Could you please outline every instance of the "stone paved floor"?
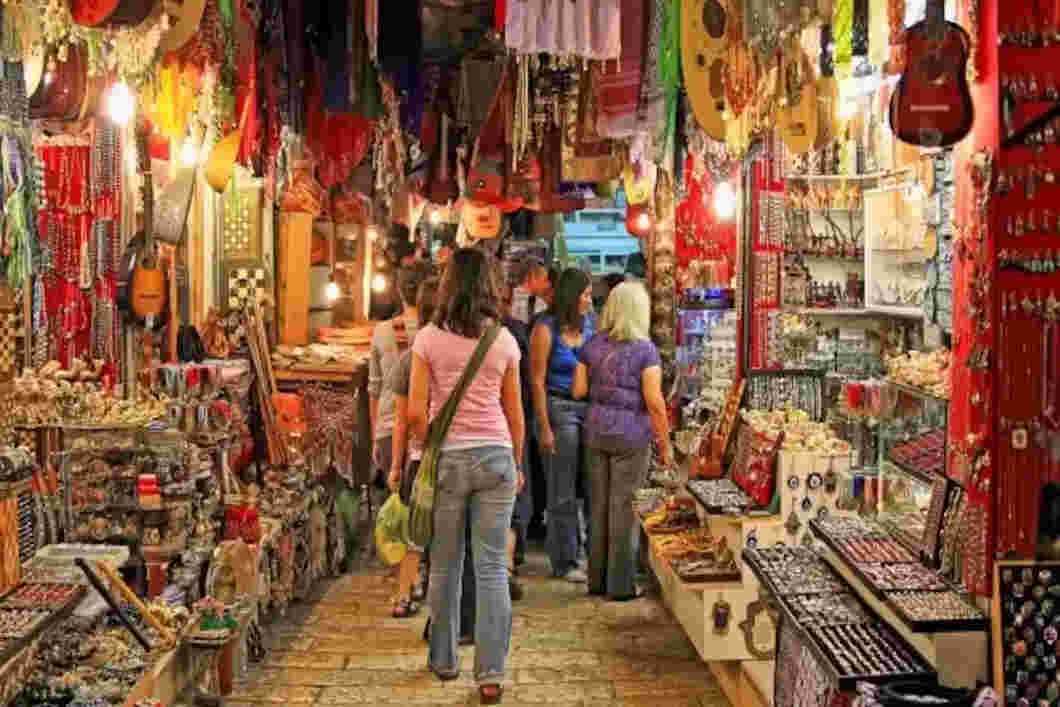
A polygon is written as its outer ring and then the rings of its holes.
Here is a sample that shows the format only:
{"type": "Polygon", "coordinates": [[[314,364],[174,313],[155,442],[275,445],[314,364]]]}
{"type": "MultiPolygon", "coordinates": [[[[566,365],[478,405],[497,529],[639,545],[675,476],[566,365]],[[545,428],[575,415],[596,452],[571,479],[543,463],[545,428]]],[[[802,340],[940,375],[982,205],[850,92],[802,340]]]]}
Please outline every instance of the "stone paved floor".
{"type": "MultiPolygon", "coordinates": [[[[534,553],[522,574],[527,597],[515,604],[514,630],[503,703],[509,707],[544,703],[560,707],[730,707],[727,700],[675,620],[657,599],[650,597],[620,605],[586,597],[584,588],[546,577],[544,556],[534,553]]],[[[474,705],[479,701],[471,675],[473,647],[461,648],[463,672],[459,680],[442,684],[425,669],[426,645],[421,639],[425,616],[399,621],[388,616],[396,581],[384,572],[364,570],[335,580],[320,589],[316,600],[297,606],[269,626],[273,646],[264,665],[253,667],[226,703],[234,707],[274,704],[332,706],[385,704],[474,705]]]]}

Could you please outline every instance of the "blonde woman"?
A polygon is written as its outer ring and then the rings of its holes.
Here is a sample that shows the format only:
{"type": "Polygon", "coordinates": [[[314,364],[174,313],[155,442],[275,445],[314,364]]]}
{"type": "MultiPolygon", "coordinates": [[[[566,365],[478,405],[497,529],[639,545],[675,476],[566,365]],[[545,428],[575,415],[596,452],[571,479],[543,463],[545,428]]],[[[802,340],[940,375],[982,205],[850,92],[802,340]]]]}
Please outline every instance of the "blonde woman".
{"type": "Polygon", "coordinates": [[[589,593],[623,601],[638,598],[643,592],[635,585],[637,537],[632,506],[634,490],[643,483],[648,474],[653,438],[664,464],[672,465],[673,456],[665,401],[662,392],[662,373],[659,352],[649,338],[650,298],[640,282],[624,282],[615,287],[607,299],[599,331],[580,351],[571,393],[577,399],[589,396],[590,402],[585,421],[585,438],[591,506],[588,584],[589,593]]]}

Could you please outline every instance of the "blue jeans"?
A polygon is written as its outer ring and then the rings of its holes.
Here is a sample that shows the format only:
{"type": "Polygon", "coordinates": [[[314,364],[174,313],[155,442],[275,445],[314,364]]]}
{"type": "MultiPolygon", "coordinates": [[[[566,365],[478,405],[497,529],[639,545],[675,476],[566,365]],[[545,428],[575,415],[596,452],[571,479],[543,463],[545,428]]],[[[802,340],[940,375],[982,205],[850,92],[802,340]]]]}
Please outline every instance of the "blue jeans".
{"type": "Polygon", "coordinates": [[[577,562],[580,540],[579,518],[577,492],[578,478],[583,472],[583,427],[587,406],[585,402],[570,400],[555,396],[549,396],[548,401],[549,420],[555,440],[555,454],[542,453],[547,489],[547,538],[546,543],[554,576],[564,576],[577,562]]]}
{"type": "Polygon", "coordinates": [[[429,598],[432,619],[428,663],[436,673],[451,674],[459,671],[457,644],[460,627],[460,602],[465,550],[465,528],[470,516],[472,554],[475,566],[475,679],[481,684],[499,683],[503,681],[511,634],[511,611],[507,567],[507,538],[517,486],[517,474],[511,448],[499,446],[485,446],[442,453],[439,459],[433,536],[430,549],[431,567],[429,598]]]}

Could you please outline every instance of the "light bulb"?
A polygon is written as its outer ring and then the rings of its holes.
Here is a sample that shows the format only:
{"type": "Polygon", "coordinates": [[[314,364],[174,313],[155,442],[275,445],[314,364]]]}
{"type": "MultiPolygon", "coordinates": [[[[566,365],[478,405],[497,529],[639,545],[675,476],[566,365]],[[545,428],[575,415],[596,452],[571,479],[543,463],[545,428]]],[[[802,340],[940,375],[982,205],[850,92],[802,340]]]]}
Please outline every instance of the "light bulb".
{"type": "Polygon", "coordinates": [[[185,140],[181,148],[180,157],[182,164],[188,167],[196,165],[198,161],[198,149],[189,136],[185,140]]]}
{"type": "Polygon", "coordinates": [[[374,292],[379,293],[383,292],[387,286],[387,282],[386,277],[381,274],[377,274],[373,277],[372,284],[372,288],[374,292]]]}
{"type": "Polygon", "coordinates": [[[111,120],[119,125],[126,125],[132,117],[135,107],[135,100],[128,86],[123,82],[117,82],[111,86],[107,96],[106,107],[107,113],[111,120]]]}
{"type": "Polygon", "coordinates": [[[636,226],[639,231],[646,233],[651,227],[652,223],[651,216],[645,212],[641,212],[636,219],[636,226]]]}
{"type": "Polygon", "coordinates": [[[713,203],[715,214],[720,220],[727,221],[732,219],[735,214],[737,203],[737,197],[735,191],[729,182],[724,181],[719,183],[715,186],[713,198],[713,203]]]}
{"type": "Polygon", "coordinates": [[[328,300],[332,302],[338,299],[341,293],[338,283],[333,281],[329,281],[326,286],[325,291],[325,295],[328,300]]]}
{"type": "Polygon", "coordinates": [[[365,232],[370,242],[374,242],[378,237],[378,229],[374,226],[368,226],[365,232]]]}
{"type": "Polygon", "coordinates": [[[435,209],[431,211],[429,217],[429,221],[432,226],[437,226],[441,221],[442,215],[440,209],[435,209]]]}
{"type": "Polygon", "coordinates": [[[841,120],[845,121],[851,119],[855,114],[857,110],[857,103],[852,99],[846,99],[844,100],[840,100],[838,108],[838,115],[841,120]]]}

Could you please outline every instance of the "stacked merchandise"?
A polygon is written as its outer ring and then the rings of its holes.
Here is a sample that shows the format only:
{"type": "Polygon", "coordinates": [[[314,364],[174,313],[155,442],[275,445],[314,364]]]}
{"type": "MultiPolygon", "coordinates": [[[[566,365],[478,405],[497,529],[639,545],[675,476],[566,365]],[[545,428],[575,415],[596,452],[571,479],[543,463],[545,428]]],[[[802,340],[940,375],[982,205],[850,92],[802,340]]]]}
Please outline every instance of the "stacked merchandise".
{"type": "Polygon", "coordinates": [[[726,397],[736,377],[737,328],[738,316],[735,311],[727,311],[711,330],[709,338],[704,343],[703,372],[705,407],[713,415],[718,413],[724,405],[726,397]]]}
{"type": "Polygon", "coordinates": [[[806,548],[775,547],[763,549],[748,549],[743,552],[744,560],[769,592],[775,596],[782,615],[778,643],[775,704],[779,707],[812,704],[836,704],[832,701],[819,702],[819,697],[852,691],[859,680],[884,683],[902,679],[934,680],[935,673],[927,662],[891,628],[878,620],[856,596],[842,578],[813,550],[806,548]]]}

